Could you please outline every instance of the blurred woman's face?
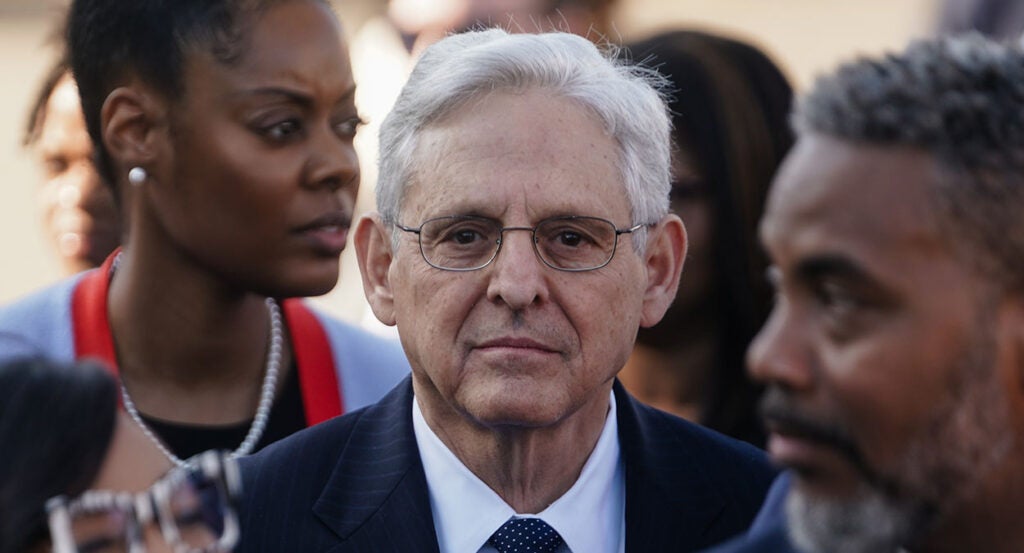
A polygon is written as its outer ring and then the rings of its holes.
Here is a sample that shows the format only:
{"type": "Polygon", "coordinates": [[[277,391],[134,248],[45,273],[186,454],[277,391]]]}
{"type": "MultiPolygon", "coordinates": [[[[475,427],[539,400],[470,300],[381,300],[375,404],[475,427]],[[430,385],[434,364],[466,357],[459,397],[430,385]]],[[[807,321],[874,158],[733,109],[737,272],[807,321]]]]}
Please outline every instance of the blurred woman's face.
{"type": "Polygon", "coordinates": [[[295,0],[273,4],[245,29],[237,60],[224,64],[205,50],[188,54],[184,67],[185,92],[171,107],[168,135],[169,156],[158,161],[153,178],[143,184],[144,205],[160,230],[150,235],[165,244],[146,243],[145,248],[167,247],[215,274],[233,289],[286,297],[324,294],[337,283],[339,255],[345,246],[359,183],[359,168],[352,141],[360,121],[354,104],[354,83],[339,24],[328,6],[312,0],[295,0]]]}
{"type": "Polygon", "coordinates": [[[34,150],[42,170],[43,181],[38,193],[45,234],[57,254],[63,270],[68,274],[99,266],[120,242],[119,216],[110,188],[103,183],[92,161],[93,147],[85,125],[76,84],[69,73],[58,81],[45,105],[43,122],[34,150]]]}
{"type": "Polygon", "coordinates": [[[686,228],[688,243],[688,252],[675,301],[671,309],[675,311],[683,311],[710,300],[714,270],[712,252],[714,224],[709,185],[701,174],[690,154],[681,148],[675,148],[673,159],[673,187],[671,193],[671,211],[682,219],[686,228]]]}

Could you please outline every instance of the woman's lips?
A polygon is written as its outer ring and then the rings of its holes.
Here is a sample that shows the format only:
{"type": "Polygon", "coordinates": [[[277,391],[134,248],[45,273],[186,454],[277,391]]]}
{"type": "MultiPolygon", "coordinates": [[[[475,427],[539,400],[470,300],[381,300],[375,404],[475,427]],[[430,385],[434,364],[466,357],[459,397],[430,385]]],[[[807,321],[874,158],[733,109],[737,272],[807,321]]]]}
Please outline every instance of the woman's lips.
{"type": "Polygon", "coordinates": [[[343,212],[337,211],[324,214],[297,228],[296,231],[307,239],[315,249],[327,255],[338,256],[346,246],[348,232],[352,219],[343,212]]]}
{"type": "Polygon", "coordinates": [[[315,248],[327,254],[336,256],[341,254],[347,243],[348,228],[336,225],[325,225],[304,230],[302,234],[308,238],[313,244],[315,248]]]}

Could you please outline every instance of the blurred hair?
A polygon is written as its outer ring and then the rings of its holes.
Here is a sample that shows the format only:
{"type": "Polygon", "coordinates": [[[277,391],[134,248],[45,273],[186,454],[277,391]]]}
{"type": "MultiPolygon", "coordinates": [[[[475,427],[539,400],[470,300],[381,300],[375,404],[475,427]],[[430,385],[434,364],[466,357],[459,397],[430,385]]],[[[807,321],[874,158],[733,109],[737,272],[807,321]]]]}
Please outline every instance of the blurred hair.
{"type": "MultiPolygon", "coordinates": [[[[498,28],[449,36],[425,50],[380,131],[380,165],[376,204],[384,222],[397,222],[407,186],[418,186],[414,162],[418,135],[421,130],[451,114],[469,101],[492,93],[540,90],[576,103],[593,114],[620,147],[618,165],[631,207],[633,223],[655,223],[668,211],[670,179],[669,120],[665,105],[657,90],[663,83],[655,72],[616,61],[613,52],[604,54],[592,43],[578,36],[565,33],[527,34],[512,35],[498,28]]],[[[634,242],[639,249],[645,244],[644,234],[634,242]]]]}
{"type": "Polygon", "coordinates": [[[66,57],[60,56],[49,69],[40,85],[29,110],[22,140],[23,147],[31,147],[38,141],[45,123],[48,102],[58,84],[65,75],[70,75],[70,69],[66,57]]]}
{"type": "Polygon", "coordinates": [[[938,32],[942,34],[959,34],[971,31],[976,31],[993,38],[1003,40],[1019,40],[1024,28],[1024,4],[1018,0],[945,0],[939,3],[939,15],[938,32]]]}
{"type": "MultiPolygon", "coordinates": [[[[714,222],[711,243],[713,290],[707,291],[709,304],[721,322],[720,334],[700,422],[722,432],[759,444],[763,438],[756,411],[757,388],[745,374],[744,350],[763,323],[770,309],[771,291],[764,276],[768,262],[758,240],[758,226],[773,175],[794,141],[787,120],[792,98],[791,86],[778,67],[761,51],[745,42],[697,31],[681,30],[660,34],[627,47],[632,58],[661,72],[672,84],[669,101],[675,146],[689,154],[704,185],[714,222]]],[[[680,322],[694,316],[681,306],[673,306],[658,326],[639,329],[638,343],[665,350],[680,342],[680,322]]]]}
{"type": "Polygon", "coordinates": [[[203,53],[226,65],[234,64],[245,50],[251,24],[268,6],[288,0],[157,0],[135,1],[113,0],[74,0],[70,7],[67,23],[67,46],[71,67],[78,86],[87,128],[95,146],[99,171],[106,181],[116,188],[114,168],[102,140],[100,114],[102,106],[110,92],[136,78],[173,101],[181,98],[185,90],[184,71],[186,56],[203,53]]]}
{"type": "Polygon", "coordinates": [[[99,366],[89,363],[66,364],[37,357],[26,357],[0,363],[0,449],[3,453],[0,457],[0,553],[21,553],[47,536],[46,500],[57,495],[75,496],[86,490],[98,474],[112,438],[118,404],[118,392],[113,378],[99,366]]]}
{"type": "Polygon", "coordinates": [[[905,51],[878,59],[861,59],[844,65],[832,74],[819,79],[809,93],[798,102],[793,121],[798,133],[818,133],[857,143],[887,147],[904,146],[930,152],[938,168],[932,191],[940,229],[948,237],[959,257],[1004,289],[1024,291],[1024,111],[1024,54],[1019,47],[995,43],[977,34],[913,42],[905,51]]]}

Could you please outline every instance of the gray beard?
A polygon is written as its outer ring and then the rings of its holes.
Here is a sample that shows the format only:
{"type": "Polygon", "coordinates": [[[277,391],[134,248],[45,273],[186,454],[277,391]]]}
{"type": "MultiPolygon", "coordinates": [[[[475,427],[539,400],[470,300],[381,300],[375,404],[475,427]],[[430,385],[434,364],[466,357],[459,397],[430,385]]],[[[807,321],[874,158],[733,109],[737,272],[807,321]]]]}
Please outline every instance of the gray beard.
{"type": "Polygon", "coordinates": [[[936,408],[933,419],[907,444],[900,463],[884,472],[865,467],[861,487],[852,497],[841,499],[806,496],[795,484],[786,499],[786,514],[790,538],[799,549],[812,553],[891,553],[921,541],[949,515],[978,493],[982,483],[996,466],[1005,461],[1017,441],[1012,432],[1006,392],[994,370],[994,331],[984,318],[978,325],[973,344],[953,362],[958,369],[949,383],[950,400],[936,408]]]}
{"type": "Polygon", "coordinates": [[[898,551],[900,546],[911,539],[923,516],[915,508],[898,504],[864,485],[857,497],[845,500],[828,500],[809,498],[795,488],[791,489],[786,501],[786,513],[790,538],[795,546],[802,551],[818,553],[892,553],[898,551]]]}

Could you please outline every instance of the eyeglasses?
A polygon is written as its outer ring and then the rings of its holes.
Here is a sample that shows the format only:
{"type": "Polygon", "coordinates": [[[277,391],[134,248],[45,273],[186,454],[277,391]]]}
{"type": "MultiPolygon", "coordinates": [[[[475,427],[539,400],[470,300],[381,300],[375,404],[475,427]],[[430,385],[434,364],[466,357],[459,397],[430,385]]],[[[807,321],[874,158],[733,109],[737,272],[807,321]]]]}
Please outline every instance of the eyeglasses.
{"type": "Polygon", "coordinates": [[[584,216],[564,216],[542,220],[534,227],[502,227],[498,220],[473,216],[447,216],[427,220],[417,228],[394,224],[399,230],[417,234],[421,253],[425,261],[434,268],[452,271],[469,271],[481,269],[491,263],[499,255],[505,231],[531,231],[534,251],[544,264],[554,269],[573,272],[591,271],[606,266],[614,256],[619,235],[630,234],[647,225],[639,224],[620,230],[610,221],[601,218],[584,216]]]}
{"type": "Polygon", "coordinates": [[[211,553],[229,551],[238,542],[239,526],[235,506],[241,495],[241,481],[236,461],[221,452],[208,451],[188,460],[189,467],[175,467],[147,490],[136,494],[92,489],[71,500],[64,496],[53,497],[47,503],[51,539],[54,553],[145,553],[143,529],[150,523],[157,522],[164,540],[176,553],[211,553]]]}

